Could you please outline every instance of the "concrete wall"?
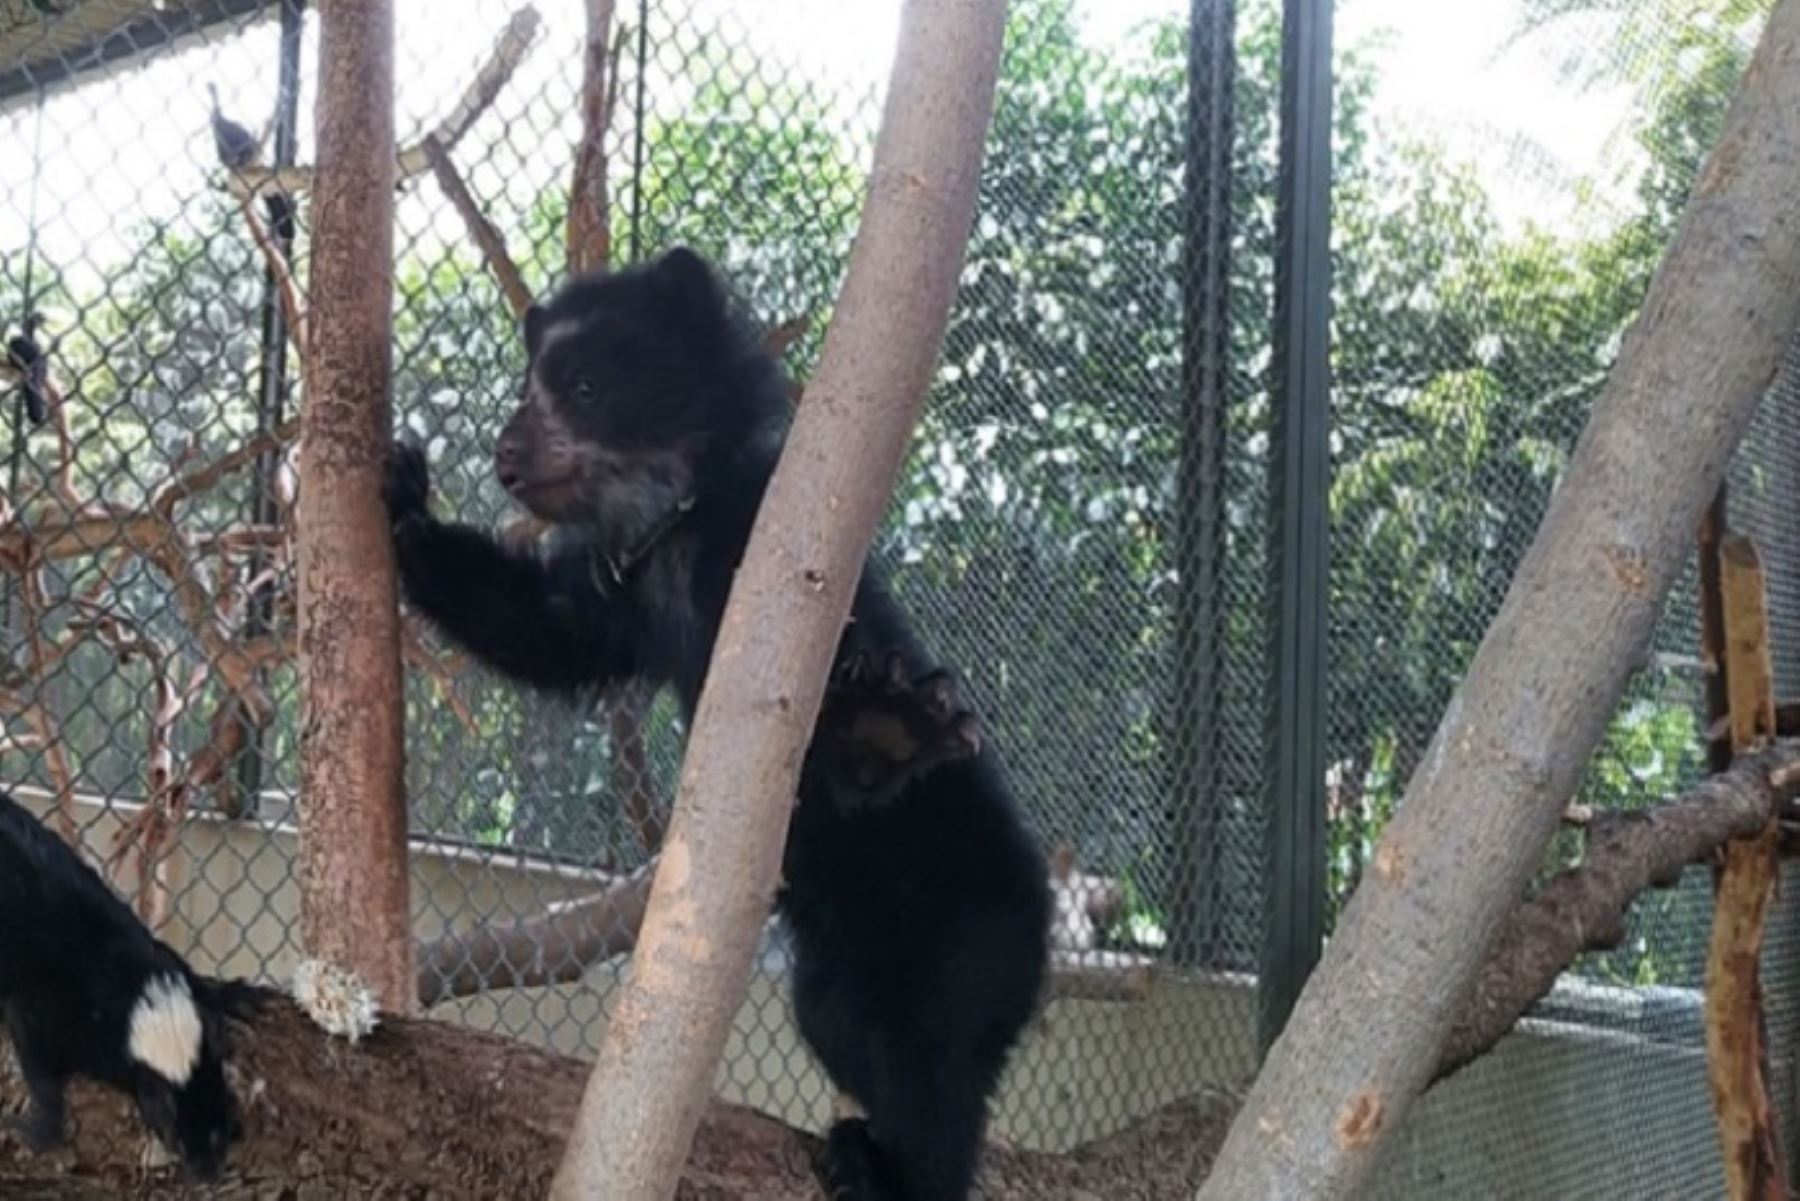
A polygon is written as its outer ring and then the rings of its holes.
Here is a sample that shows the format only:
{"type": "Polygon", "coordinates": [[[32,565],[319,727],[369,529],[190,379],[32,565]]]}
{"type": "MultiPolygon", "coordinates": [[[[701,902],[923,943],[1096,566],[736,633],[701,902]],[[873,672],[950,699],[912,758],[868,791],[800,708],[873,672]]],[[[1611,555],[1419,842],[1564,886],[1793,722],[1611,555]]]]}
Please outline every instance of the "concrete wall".
{"type": "MultiPolygon", "coordinates": [[[[1458,1197],[1503,1201],[1590,1197],[1700,1200],[1720,1196],[1718,1157],[1691,992],[1577,989],[1560,997],[1559,1013],[1581,1007],[1664,1029],[1662,1041],[1565,1022],[1528,1022],[1498,1050],[1424,1098],[1383,1169],[1375,1196],[1400,1201],[1458,1197]]],[[[1246,1080],[1254,1065],[1254,982],[1247,977],[1159,981],[1147,999],[1135,1002],[1055,1001],[1011,1066],[996,1104],[995,1133],[1024,1146],[1058,1151],[1111,1132],[1172,1099],[1246,1080]]],[[[297,960],[292,828],[225,823],[201,817],[188,825],[171,868],[180,899],[164,936],[207,971],[284,980],[297,960]]],[[[806,1126],[821,1127],[829,1119],[830,1091],[791,1024],[781,941],[768,938],[719,1071],[719,1095],[806,1126]]],[[[592,887],[594,873],[419,843],[412,864],[416,923],[422,937],[529,913],[592,887]]],[[[592,968],[583,983],[528,991],[502,991],[441,1006],[436,1016],[506,1033],[569,1055],[590,1057],[603,1032],[619,962],[592,968]]],[[[121,813],[83,805],[84,836],[97,854],[108,850],[121,813]]],[[[1782,1039],[1777,1060],[1781,1096],[1794,1096],[1793,1056],[1782,1039]]],[[[24,793],[20,799],[42,809],[43,798],[24,793]]]]}

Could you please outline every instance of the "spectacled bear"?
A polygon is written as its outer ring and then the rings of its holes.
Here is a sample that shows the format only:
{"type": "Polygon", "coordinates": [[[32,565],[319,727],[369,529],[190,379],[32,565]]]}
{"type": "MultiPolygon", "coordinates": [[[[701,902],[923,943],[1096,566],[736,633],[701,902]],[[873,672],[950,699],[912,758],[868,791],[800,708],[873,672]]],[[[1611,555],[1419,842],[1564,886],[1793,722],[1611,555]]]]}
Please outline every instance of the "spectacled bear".
{"type": "Polygon", "coordinates": [[[182,958],[150,933],[131,909],[70,846],[4,792],[0,793],[0,1008],[29,1097],[29,1110],[8,1123],[32,1150],[46,1150],[65,1138],[65,1085],[72,1076],[85,1076],[130,1095],[150,1130],[202,1179],[215,1174],[242,1128],[223,1070],[226,1015],[244,1016],[261,1002],[250,985],[212,980],[194,973],[182,958]]]}
{"type": "MultiPolygon", "coordinates": [[[[554,529],[547,549],[509,547],[486,532],[433,517],[423,452],[396,446],[386,489],[404,595],[454,642],[521,684],[575,698],[628,679],[670,686],[691,721],[731,585],[786,432],[791,402],[781,370],[734,307],[722,280],[698,254],[677,248],[643,267],[574,279],[523,320],[527,367],[521,402],[498,438],[493,468],[508,493],[554,529]]],[[[1040,993],[1047,957],[1050,904],[1047,863],[1020,818],[999,763],[872,565],[861,577],[799,787],[777,903],[795,946],[794,1001],[798,1028],[836,1086],[856,1100],[866,1117],[838,1122],[828,1134],[822,1172],[833,1195],[865,1201],[962,1201],[972,1185],[990,1097],[1040,993]]]]}

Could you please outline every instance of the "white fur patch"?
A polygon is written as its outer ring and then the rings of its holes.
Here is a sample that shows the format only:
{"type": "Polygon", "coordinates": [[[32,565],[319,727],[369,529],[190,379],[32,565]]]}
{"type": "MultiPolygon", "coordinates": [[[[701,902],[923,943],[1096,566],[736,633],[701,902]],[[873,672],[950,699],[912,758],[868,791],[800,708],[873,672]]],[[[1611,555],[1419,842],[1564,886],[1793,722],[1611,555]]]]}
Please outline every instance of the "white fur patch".
{"type": "Polygon", "coordinates": [[[201,1019],[186,981],[179,976],[165,973],[154,977],[146,984],[130,1016],[128,1046],[129,1055],[177,1087],[186,1084],[200,1059],[203,1033],[201,1019]]]}
{"type": "Polygon", "coordinates": [[[581,321],[565,319],[548,326],[542,333],[538,349],[540,356],[562,341],[571,340],[584,332],[581,321]]]}
{"type": "Polygon", "coordinates": [[[359,976],[350,971],[318,959],[306,959],[297,966],[292,981],[292,995],[313,1021],[329,1033],[343,1037],[353,1044],[375,1029],[378,1020],[373,994],[359,976]]]}

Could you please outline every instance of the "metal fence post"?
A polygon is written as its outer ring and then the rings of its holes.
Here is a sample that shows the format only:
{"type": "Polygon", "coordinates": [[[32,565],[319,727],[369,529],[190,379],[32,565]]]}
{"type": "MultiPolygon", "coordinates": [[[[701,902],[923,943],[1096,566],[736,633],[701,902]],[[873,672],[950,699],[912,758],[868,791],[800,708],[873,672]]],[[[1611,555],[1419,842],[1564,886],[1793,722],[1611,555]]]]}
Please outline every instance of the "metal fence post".
{"type": "Polygon", "coordinates": [[[1324,720],[1329,401],[1330,224],[1332,0],[1284,0],[1272,397],[1270,565],[1277,612],[1272,634],[1267,839],[1268,869],[1258,1039],[1265,1050],[1279,1033],[1321,949],[1325,895],[1324,720]]]}
{"type": "MultiPolygon", "coordinates": [[[[288,332],[273,271],[265,267],[260,319],[260,355],[258,373],[257,427],[260,434],[275,429],[284,420],[290,388],[287,365],[288,332]]],[[[277,168],[294,165],[296,152],[301,48],[306,0],[282,0],[280,15],[279,68],[273,163],[277,168]]],[[[263,782],[264,732],[246,718],[244,749],[236,766],[239,784],[237,794],[242,813],[255,814],[263,782]]],[[[281,455],[275,451],[260,457],[255,466],[250,505],[254,524],[269,525],[278,520],[274,487],[281,455]]],[[[246,613],[246,633],[253,637],[268,628],[272,590],[265,590],[253,598],[246,613]]],[[[269,233],[291,261],[295,241],[273,227],[269,233]]],[[[260,570],[261,552],[253,557],[260,570]]]]}
{"type": "Polygon", "coordinates": [[[1177,500],[1178,594],[1170,711],[1175,778],[1172,789],[1175,862],[1172,874],[1171,955],[1184,966],[1218,966],[1229,947],[1228,915],[1220,912],[1225,898],[1224,843],[1230,804],[1220,791],[1225,535],[1227,406],[1229,402],[1231,199],[1236,61],[1234,0],[1191,0],[1187,70],[1188,90],[1184,144],[1182,388],[1179,398],[1181,449],[1177,500]]]}

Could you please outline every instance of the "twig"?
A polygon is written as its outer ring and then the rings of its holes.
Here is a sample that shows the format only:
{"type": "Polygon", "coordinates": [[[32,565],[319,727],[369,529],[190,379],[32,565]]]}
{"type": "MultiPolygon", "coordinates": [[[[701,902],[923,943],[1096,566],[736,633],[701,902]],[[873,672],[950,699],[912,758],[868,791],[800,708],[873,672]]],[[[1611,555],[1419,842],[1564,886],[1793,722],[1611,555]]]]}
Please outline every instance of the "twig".
{"type": "Polygon", "coordinates": [[[503,236],[483,213],[442,146],[433,135],[423,141],[426,156],[441,187],[460,215],[498,283],[515,319],[522,319],[533,300],[519,269],[506,248],[503,236]]]}
{"type": "Polygon", "coordinates": [[[614,0],[585,0],[586,29],[582,99],[583,128],[576,154],[566,222],[566,255],[570,273],[579,274],[607,265],[610,260],[610,206],[604,141],[612,120],[612,82],[608,75],[608,44],[613,24],[614,0]]]}
{"type": "Polygon", "coordinates": [[[255,210],[255,193],[247,191],[237,195],[244,218],[276,284],[290,340],[299,359],[304,363],[307,357],[307,345],[305,313],[292,277],[290,265],[287,258],[255,210]]]}
{"type": "MultiPolygon", "coordinates": [[[[542,23],[535,7],[527,4],[513,14],[497,41],[494,50],[450,113],[424,136],[434,138],[446,150],[454,147],[495,99],[529,53],[542,23]]],[[[315,169],[307,165],[278,168],[250,168],[234,173],[226,185],[240,198],[256,196],[271,185],[293,198],[312,189],[315,169]]],[[[396,186],[401,186],[430,169],[423,138],[397,153],[396,186]]]]}

